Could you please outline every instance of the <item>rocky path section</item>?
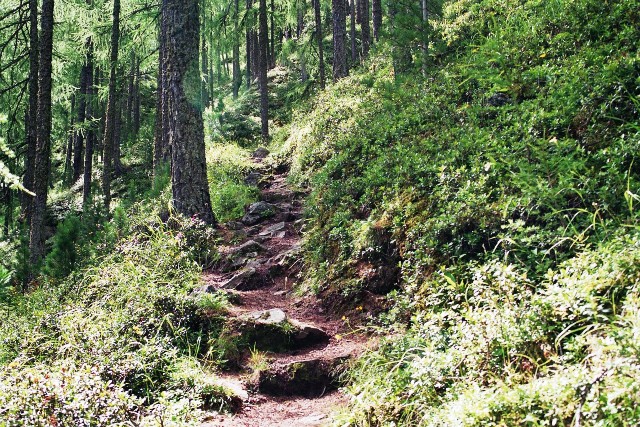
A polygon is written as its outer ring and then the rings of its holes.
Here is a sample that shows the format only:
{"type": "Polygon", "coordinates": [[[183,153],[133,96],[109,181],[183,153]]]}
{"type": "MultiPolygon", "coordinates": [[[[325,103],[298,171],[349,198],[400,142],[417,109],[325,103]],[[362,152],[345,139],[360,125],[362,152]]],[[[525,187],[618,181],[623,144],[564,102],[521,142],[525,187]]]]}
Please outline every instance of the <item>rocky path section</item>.
{"type": "Polygon", "coordinates": [[[254,154],[255,170],[248,175],[247,181],[261,189],[260,202],[250,205],[241,221],[225,224],[223,230],[225,241],[232,244],[221,249],[222,259],[215,269],[204,274],[205,284],[200,292],[226,291],[234,303],[228,323],[228,333],[240,344],[242,349],[235,364],[238,370],[221,374],[221,384],[235,393],[242,402],[242,408],[235,414],[211,414],[203,426],[214,427],[324,426],[332,409],[346,404],[345,396],[339,391],[341,375],[347,363],[364,350],[367,338],[357,334],[347,322],[324,311],[319,301],[314,296],[296,296],[295,290],[302,267],[300,243],[304,225],[302,218],[302,202],[304,195],[293,191],[287,184],[285,173],[271,172],[263,166],[264,150],[259,150],[254,154]]]}

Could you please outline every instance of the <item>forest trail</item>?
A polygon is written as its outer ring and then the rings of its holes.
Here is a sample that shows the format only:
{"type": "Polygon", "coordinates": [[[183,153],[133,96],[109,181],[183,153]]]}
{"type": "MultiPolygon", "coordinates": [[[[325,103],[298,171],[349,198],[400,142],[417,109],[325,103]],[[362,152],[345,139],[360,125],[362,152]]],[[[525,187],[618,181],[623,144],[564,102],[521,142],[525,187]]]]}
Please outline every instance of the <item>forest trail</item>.
{"type": "Polygon", "coordinates": [[[331,411],[346,404],[347,398],[339,389],[341,372],[346,364],[360,354],[367,346],[368,338],[355,330],[345,318],[330,315],[321,305],[321,301],[314,296],[297,296],[295,290],[302,269],[300,253],[301,236],[303,231],[302,206],[304,194],[292,190],[287,183],[287,172],[269,171],[263,164],[264,153],[259,150],[252,157],[256,168],[246,179],[260,187],[260,202],[251,205],[241,222],[226,223],[222,228],[225,241],[235,244],[221,248],[222,260],[213,270],[204,273],[205,289],[213,290],[226,289],[234,303],[230,313],[236,320],[234,334],[245,340],[251,350],[238,356],[237,370],[220,374],[220,382],[235,393],[243,403],[235,414],[210,413],[202,427],[251,427],[322,426],[327,424],[331,411]]]}

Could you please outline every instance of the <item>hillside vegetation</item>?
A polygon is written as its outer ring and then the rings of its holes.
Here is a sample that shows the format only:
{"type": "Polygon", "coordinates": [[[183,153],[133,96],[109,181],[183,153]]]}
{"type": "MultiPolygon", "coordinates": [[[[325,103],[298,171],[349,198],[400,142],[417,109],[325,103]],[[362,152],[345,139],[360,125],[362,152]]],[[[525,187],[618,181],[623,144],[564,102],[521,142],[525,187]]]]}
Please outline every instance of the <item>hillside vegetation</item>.
{"type": "Polygon", "coordinates": [[[312,187],[307,211],[311,226],[306,245],[307,285],[333,307],[352,309],[371,300],[371,294],[387,294],[391,309],[373,321],[379,333],[392,335],[383,341],[379,350],[365,356],[351,375],[352,406],[337,425],[377,426],[382,425],[634,425],[640,422],[638,330],[639,239],[638,216],[640,59],[638,53],[640,5],[633,1],[544,1],[510,2],[489,0],[445,2],[443,19],[434,23],[433,53],[425,81],[418,76],[394,75],[392,62],[381,54],[371,59],[365,69],[320,94],[296,115],[281,144],[290,156],[294,180],[312,187]]]}
{"type": "MultiPolygon", "coordinates": [[[[339,427],[426,426],[634,426],[640,424],[640,216],[640,0],[449,0],[428,2],[433,10],[423,35],[388,30],[351,74],[321,89],[318,81],[297,75],[314,69],[315,32],[299,29],[298,39],[287,40],[269,76],[270,153],[264,161],[250,157],[261,141],[257,88],[239,88],[238,98],[231,94],[239,76],[225,76],[219,53],[216,86],[204,115],[208,187],[216,226],[178,213],[172,203],[170,168],[152,161],[153,114],[143,114],[142,131],[123,146],[125,163],[112,184],[113,203],[105,207],[95,183],[92,198],[83,202],[80,184],[65,185],[58,157],[57,180],[49,197],[45,231],[49,239],[41,273],[29,284],[28,237],[17,223],[0,243],[0,426],[199,426],[208,415],[239,410],[238,395],[219,379],[248,361],[241,373],[256,377],[273,354],[255,347],[264,337],[245,337],[231,326],[239,293],[206,289],[204,275],[238,260],[223,258],[230,247],[263,231],[258,225],[240,223],[249,205],[263,197],[265,182],[278,174],[281,193],[270,194],[283,204],[304,201],[304,218],[292,209],[279,215],[304,243],[288,252],[292,283],[302,282],[293,293],[284,267],[275,275],[284,281],[284,298],[306,296],[322,303],[322,312],[343,328],[325,340],[338,345],[353,336],[374,343],[340,375],[350,403],[327,422],[339,427]]],[[[152,80],[142,80],[144,104],[153,105],[152,80]]],[[[412,26],[409,12],[384,28],[412,26]]],[[[68,118],[58,111],[56,121],[59,133],[68,118]]],[[[297,332],[285,321],[287,339],[297,332]]],[[[328,34],[324,40],[328,58],[332,54],[328,34]]],[[[97,183],[102,171],[89,170],[97,183]]],[[[227,3],[214,1],[219,13],[227,3]]]]}

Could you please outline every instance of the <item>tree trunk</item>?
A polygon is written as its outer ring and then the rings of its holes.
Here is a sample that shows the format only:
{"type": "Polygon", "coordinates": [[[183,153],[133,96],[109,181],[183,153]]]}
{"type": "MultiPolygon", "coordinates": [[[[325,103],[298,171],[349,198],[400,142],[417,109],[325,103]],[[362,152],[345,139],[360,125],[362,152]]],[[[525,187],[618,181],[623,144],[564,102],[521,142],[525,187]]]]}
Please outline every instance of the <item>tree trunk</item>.
{"type": "Polygon", "coordinates": [[[120,90],[116,90],[116,106],[115,110],[113,143],[114,151],[114,170],[115,176],[120,176],[123,172],[123,167],[121,159],[122,130],[122,101],[123,95],[120,90]]]}
{"type": "Polygon", "coordinates": [[[428,14],[427,0],[421,0],[422,18],[424,29],[423,35],[424,39],[422,43],[423,58],[422,59],[422,72],[425,77],[427,73],[427,67],[428,49],[426,36],[427,32],[427,27],[429,15],[428,14]]]}
{"type": "Polygon", "coordinates": [[[253,53],[252,44],[253,39],[252,36],[252,29],[251,25],[250,12],[249,12],[252,8],[252,0],[247,0],[246,2],[247,16],[245,21],[247,26],[246,33],[246,86],[248,90],[251,86],[253,72],[252,68],[256,66],[255,65],[252,60],[252,51],[253,53]]]}
{"type": "Polygon", "coordinates": [[[133,112],[135,101],[134,102],[135,80],[135,74],[136,62],[135,53],[131,51],[131,64],[130,73],[127,80],[128,83],[127,98],[125,110],[125,118],[126,138],[130,137],[133,133],[133,112]]]}
{"type": "Polygon", "coordinates": [[[356,25],[355,0],[350,0],[350,27],[351,49],[351,59],[353,64],[356,64],[358,60],[357,46],[356,35],[356,25]]]}
{"type": "Polygon", "coordinates": [[[86,214],[91,195],[91,187],[94,149],[96,140],[96,133],[93,123],[96,98],[95,100],[96,89],[94,83],[93,42],[89,37],[88,44],[86,64],[87,68],[87,83],[86,118],[90,125],[86,132],[86,142],[84,162],[83,183],[83,212],[86,214]]]}
{"type": "Polygon", "coordinates": [[[372,6],[373,28],[373,36],[376,42],[378,42],[380,37],[380,32],[382,28],[382,11],[381,0],[372,0],[372,6]]]}
{"type": "Polygon", "coordinates": [[[271,0],[270,5],[271,16],[270,17],[270,45],[271,47],[269,57],[269,68],[271,69],[275,68],[276,64],[275,40],[275,7],[274,0],[271,0]]]}
{"type": "Polygon", "coordinates": [[[160,23],[158,35],[159,46],[157,83],[156,96],[156,115],[154,141],[153,168],[154,174],[156,177],[162,166],[168,162],[170,157],[168,142],[168,127],[167,104],[168,100],[166,92],[167,90],[166,77],[165,54],[166,49],[164,12],[161,9],[160,16],[160,23]]]}
{"type": "Polygon", "coordinates": [[[103,168],[102,185],[105,209],[109,213],[111,198],[111,182],[113,171],[114,143],[114,139],[116,112],[116,76],[119,44],[120,4],[120,0],[114,0],[113,5],[113,17],[110,54],[110,70],[108,100],[106,109],[105,122],[105,129],[103,143],[103,168]]]}
{"type": "MultiPolygon", "coordinates": [[[[29,106],[26,114],[25,127],[27,150],[25,160],[25,172],[23,181],[23,185],[30,190],[34,190],[34,170],[36,153],[37,137],[36,125],[37,121],[38,97],[38,70],[39,66],[38,35],[38,0],[29,0],[29,20],[30,24],[29,41],[29,81],[28,85],[29,95],[29,106]]],[[[21,201],[22,213],[25,223],[30,227],[34,197],[22,191],[21,201]]]]}
{"type": "Polygon", "coordinates": [[[333,12],[333,43],[334,47],[333,70],[333,79],[336,81],[348,75],[348,71],[346,57],[346,25],[345,2],[344,0],[332,0],[333,12]]]}
{"type": "Polygon", "coordinates": [[[259,25],[260,29],[259,46],[259,73],[260,95],[261,129],[261,133],[263,142],[268,141],[269,135],[269,113],[267,69],[268,69],[268,46],[269,41],[266,0],[260,0],[259,5],[259,25]]]}
{"type": "MultiPolygon", "coordinates": [[[[202,22],[201,33],[201,72],[200,81],[201,86],[200,90],[201,94],[201,109],[204,110],[209,104],[209,96],[207,84],[207,79],[208,75],[207,70],[208,65],[207,46],[206,34],[207,34],[206,18],[204,16],[201,21],[202,22]]],[[[204,0],[202,0],[202,5],[201,7],[204,11],[204,0]]]]}
{"type": "Polygon", "coordinates": [[[71,99],[71,107],[69,113],[69,118],[70,118],[68,135],[67,140],[67,144],[65,150],[65,159],[63,176],[63,180],[65,184],[71,184],[73,176],[72,166],[73,168],[72,160],[75,156],[74,150],[75,134],[74,127],[75,123],[75,119],[74,115],[76,112],[76,94],[74,93],[71,99]]]}
{"type": "Polygon", "coordinates": [[[299,58],[301,70],[301,81],[305,83],[308,79],[307,65],[306,60],[306,56],[304,50],[300,45],[302,44],[301,38],[305,27],[304,22],[304,18],[306,14],[306,0],[299,0],[298,8],[297,13],[297,33],[299,48],[298,46],[299,54],[299,58]]]}
{"type": "MultiPolygon", "coordinates": [[[[74,145],[73,170],[73,182],[76,182],[81,176],[83,168],[83,154],[85,131],[84,129],[80,129],[75,132],[74,145]]],[[[86,62],[81,68],[80,85],[80,95],[77,112],[77,123],[82,126],[85,122],[86,118],[86,99],[88,91],[88,71],[86,62]]],[[[88,45],[90,42],[88,39],[84,45],[88,45]]]]}
{"type": "Polygon", "coordinates": [[[362,58],[364,59],[368,57],[371,41],[370,19],[371,17],[370,15],[369,0],[360,0],[361,8],[361,17],[362,47],[362,58]]]}
{"type": "Polygon", "coordinates": [[[323,37],[322,24],[321,9],[320,0],[314,0],[314,10],[316,30],[316,36],[318,44],[319,64],[319,75],[320,85],[323,90],[325,87],[325,69],[323,49],[323,37]]]}
{"type": "Polygon", "coordinates": [[[233,99],[237,99],[241,82],[240,58],[239,57],[240,53],[239,36],[239,0],[234,0],[233,19],[234,26],[233,39],[233,74],[232,91],[233,99]]]}
{"type": "Polygon", "coordinates": [[[188,217],[197,217],[210,224],[215,224],[215,220],[211,207],[210,196],[207,178],[204,137],[204,129],[201,111],[194,106],[199,86],[198,50],[199,36],[199,9],[198,0],[163,0],[164,13],[166,17],[166,37],[165,56],[167,65],[170,130],[169,134],[172,159],[171,171],[173,202],[176,211],[188,217]]]}
{"type": "MultiPolygon", "coordinates": [[[[30,259],[31,267],[37,270],[41,263],[45,253],[44,240],[44,223],[49,184],[49,179],[51,164],[51,141],[52,119],[51,105],[52,85],[52,59],[54,16],[54,0],[43,0],[42,5],[39,59],[38,85],[37,132],[37,142],[34,173],[34,189],[36,194],[33,205],[30,234],[30,259]]],[[[32,269],[31,279],[35,273],[32,269]]]]}
{"type": "Polygon", "coordinates": [[[141,105],[140,82],[141,77],[140,70],[140,60],[137,58],[136,63],[134,78],[135,77],[134,91],[133,104],[133,132],[135,137],[137,137],[139,133],[141,124],[141,105]]]}

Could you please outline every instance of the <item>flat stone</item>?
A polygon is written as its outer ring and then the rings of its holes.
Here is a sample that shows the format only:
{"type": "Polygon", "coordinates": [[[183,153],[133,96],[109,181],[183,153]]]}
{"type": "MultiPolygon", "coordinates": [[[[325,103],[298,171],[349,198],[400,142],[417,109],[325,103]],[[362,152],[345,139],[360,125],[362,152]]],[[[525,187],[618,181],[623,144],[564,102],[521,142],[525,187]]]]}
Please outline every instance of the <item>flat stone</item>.
{"type": "Polygon", "coordinates": [[[274,237],[282,239],[283,238],[286,236],[286,231],[281,231],[283,232],[280,232],[274,235],[274,237]]]}
{"type": "Polygon", "coordinates": [[[256,268],[249,267],[242,270],[227,281],[220,288],[227,289],[239,289],[245,282],[256,274],[256,268]]]}
{"type": "Polygon", "coordinates": [[[243,225],[241,222],[235,221],[230,221],[226,223],[226,225],[227,229],[232,230],[238,230],[242,229],[243,225]]]}
{"type": "Polygon", "coordinates": [[[327,418],[327,415],[323,414],[313,414],[306,417],[296,420],[296,425],[313,426],[322,426],[327,418]]]}
{"type": "Polygon", "coordinates": [[[286,223],[285,222],[281,222],[266,228],[258,234],[261,236],[265,236],[270,235],[284,229],[286,227],[286,223]]]}
{"type": "Polygon", "coordinates": [[[299,395],[311,398],[321,396],[325,391],[334,389],[340,386],[340,375],[343,365],[349,360],[350,356],[341,356],[327,359],[311,359],[298,361],[280,365],[273,365],[258,374],[257,387],[260,392],[271,395],[283,396],[299,395]]]}
{"type": "Polygon", "coordinates": [[[266,311],[255,312],[248,315],[251,318],[257,322],[257,323],[271,325],[277,324],[281,324],[287,321],[287,315],[283,310],[279,309],[264,310],[266,311]]]}
{"type": "Polygon", "coordinates": [[[254,240],[250,240],[230,250],[229,253],[235,256],[248,255],[248,254],[261,252],[266,250],[266,247],[259,243],[254,240]]]}
{"type": "Polygon", "coordinates": [[[211,285],[204,285],[202,286],[194,289],[191,293],[192,297],[193,296],[200,294],[214,293],[217,292],[217,288],[215,286],[211,285]]]}
{"type": "Polygon", "coordinates": [[[289,322],[297,329],[296,334],[294,338],[299,341],[303,341],[307,340],[317,342],[328,341],[329,337],[327,333],[323,330],[315,326],[293,320],[289,322]]]}

